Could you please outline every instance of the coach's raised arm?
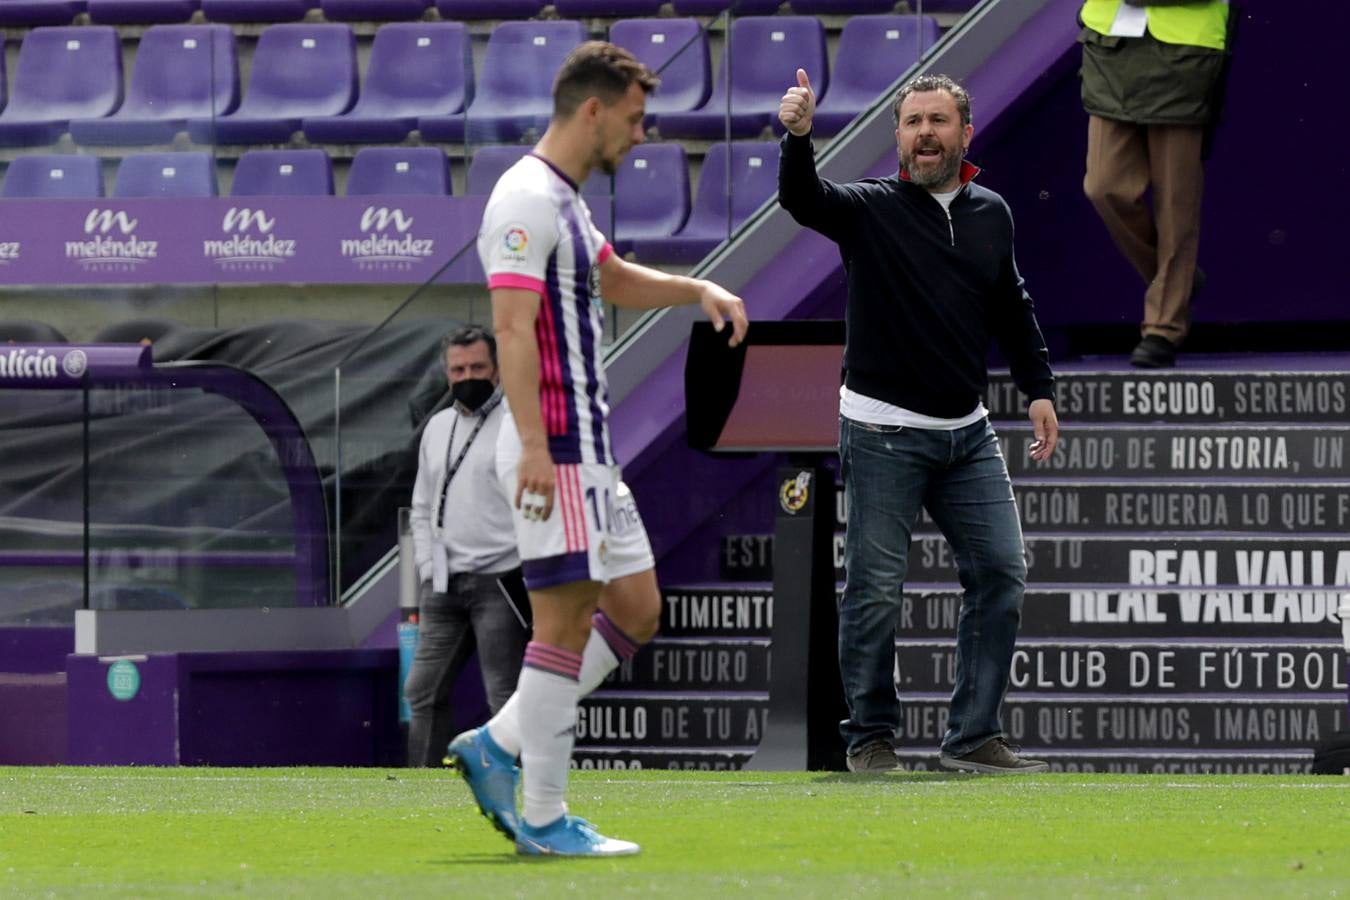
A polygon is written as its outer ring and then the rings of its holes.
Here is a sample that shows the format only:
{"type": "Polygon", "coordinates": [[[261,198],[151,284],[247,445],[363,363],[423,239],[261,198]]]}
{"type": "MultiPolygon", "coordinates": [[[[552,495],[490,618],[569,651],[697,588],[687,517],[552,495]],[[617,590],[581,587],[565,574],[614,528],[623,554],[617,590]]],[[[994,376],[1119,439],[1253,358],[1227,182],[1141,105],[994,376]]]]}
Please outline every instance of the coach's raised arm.
{"type": "Polygon", "coordinates": [[[802,69],[797,69],[797,84],[787,90],[780,102],[779,119],[787,130],[781,145],[778,180],[779,203],[799,223],[835,240],[847,236],[837,225],[851,213],[851,208],[857,201],[846,187],[819,178],[815,169],[814,152],[810,136],[816,104],[808,73],[802,69]]]}

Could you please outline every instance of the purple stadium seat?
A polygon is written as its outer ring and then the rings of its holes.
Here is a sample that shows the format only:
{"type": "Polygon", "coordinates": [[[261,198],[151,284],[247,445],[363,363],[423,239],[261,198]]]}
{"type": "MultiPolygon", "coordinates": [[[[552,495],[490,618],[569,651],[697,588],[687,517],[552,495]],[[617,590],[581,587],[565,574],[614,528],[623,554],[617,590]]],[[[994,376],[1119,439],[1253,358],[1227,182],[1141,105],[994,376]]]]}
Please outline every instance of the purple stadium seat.
{"type": "Polygon", "coordinates": [[[777,142],[742,142],[733,144],[718,143],[710,148],[704,159],[696,197],[688,220],[681,231],[668,237],[637,238],[631,242],[631,248],[642,261],[687,264],[696,262],[720,244],[776,191],[778,147],[777,142]],[[730,221],[728,221],[728,185],[730,185],[730,221]]]}
{"type": "Polygon", "coordinates": [[[731,8],[732,15],[769,15],[775,13],[785,0],[672,0],[672,8],[676,15],[717,15],[731,8]]]}
{"type": "Polygon", "coordinates": [[[214,158],[207,152],[137,153],[126,157],[119,166],[112,193],[113,197],[209,197],[218,195],[214,158]]]}
{"type": "Polygon", "coordinates": [[[358,151],[352,161],[349,172],[346,192],[348,196],[367,195],[448,195],[452,193],[449,159],[441,149],[429,147],[370,147],[358,151]]]}
{"type": "Polygon", "coordinates": [[[840,36],[829,96],[820,102],[813,120],[814,132],[821,135],[834,135],[879,98],[939,37],[939,29],[935,20],[927,16],[882,15],[853,17],[846,24],[840,36]]]}
{"type": "Polygon", "coordinates": [[[677,142],[641,145],[632,149],[625,158],[614,178],[614,234],[616,250],[622,254],[628,252],[636,239],[668,237],[683,228],[690,213],[690,196],[687,161],[683,146],[677,142]]]}
{"type": "Polygon", "coordinates": [[[465,113],[452,116],[424,116],[419,119],[419,127],[424,140],[449,142],[498,143],[520,140],[530,129],[543,130],[552,114],[551,84],[568,53],[587,38],[585,27],[578,21],[502,22],[489,36],[475,96],[465,113]]]}
{"type": "Polygon", "coordinates": [[[616,17],[621,16],[656,16],[664,0],[554,0],[554,5],[558,14],[565,17],[594,16],[616,17]]]}
{"type": "Polygon", "coordinates": [[[201,0],[89,0],[88,11],[92,22],[103,24],[146,24],[187,22],[201,6],[201,0]]]}
{"type": "Polygon", "coordinates": [[[466,177],[466,196],[486,196],[490,194],[497,181],[503,173],[529,152],[532,148],[522,145],[505,145],[501,146],[484,146],[477,149],[469,164],[466,177]]]}
{"type": "Polygon", "coordinates": [[[209,21],[241,23],[246,22],[285,22],[303,19],[309,10],[317,8],[319,0],[202,0],[202,11],[209,21]]]}
{"type": "Polygon", "coordinates": [[[286,143],[300,127],[304,118],[340,115],[351,107],[357,95],[357,68],[354,34],[346,24],[278,24],[263,30],[253,56],[253,67],[243,99],[236,111],[228,115],[191,120],[188,127],[193,140],[200,144],[286,143]]]}
{"type": "Polygon", "coordinates": [[[890,13],[895,7],[895,0],[791,0],[792,13],[817,15],[824,14],[879,14],[890,13]]]}
{"type": "Polygon", "coordinates": [[[628,50],[661,77],[661,84],[656,93],[647,100],[646,108],[649,115],[660,113],[695,110],[706,102],[711,90],[711,77],[707,35],[696,20],[650,18],[619,20],[610,29],[609,40],[628,50]]]}
{"type": "Polygon", "coordinates": [[[295,150],[256,150],[243,153],[236,164],[231,192],[231,196],[299,196],[330,195],[334,193],[333,175],[331,161],[324,151],[316,149],[295,150]]]}
{"type": "MultiPolygon", "coordinates": [[[[829,79],[825,33],[818,18],[811,16],[757,16],[737,19],[731,23],[728,49],[734,61],[732,67],[730,134],[734,137],[756,137],[766,127],[776,123],[779,101],[787,88],[796,84],[796,69],[806,68],[819,102],[826,97],[829,79]]],[[[663,137],[714,139],[726,133],[727,105],[727,54],[724,50],[716,84],[707,102],[696,111],[659,114],[656,118],[657,128],[663,137]]]]}
{"type": "Polygon", "coordinates": [[[80,144],[146,145],[171,143],[176,133],[185,130],[189,119],[206,118],[233,111],[239,103],[239,73],[234,33],[226,25],[158,25],[147,28],[140,40],[125,103],[116,113],[109,117],[73,120],[70,124],[71,135],[80,144]]]}
{"type": "Polygon", "coordinates": [[[548,0],[436,0],[436,7],[442,16],[448,19],[486,19],[529,18],[539,15],[548,0]]]}
{"type": "Polygon", "coordinates": [[[71,119],[107,116],[116,109],[122,98],[121,46],[116,30],[109,26],[43,27],[32,30],[22,41],[8,105],[0,116],[0,146],[27,146],[53,143],[62,135],[71,119]]]}
{"type": "Polygon", "coordinates": [[[385,21],[419,19],[431,5],[431,0],[320,0],[320,6],[326,19],[330,21],[385,21]]]}
{"type": "Polygon", "coordinates": [[[9,164],[0,195],[7,198],[94,198],[103,196],[103,182],[100,161],[94,156],[68,155],[32,155],[18,157],[9,164]]]}
{"type": "Polygon", "coordinates": [[[0,26],[25,27],[61,25],[68,25],[74,20],[75,16],[87,10],[87,0],[0,0],[0,26]]]}
{"type": "Polygon", "coordinates": [[[400,143],[417,126],[419,116],[462,114],[467,98],[472,96],[472,57],[468,32],[461,22],[391,23],[379,28],[373,42],[364,87],[355,106],[346,115],[304,119],[302,126],[306,136],[312,142],[351,143],[369,142],[400,143]]]}

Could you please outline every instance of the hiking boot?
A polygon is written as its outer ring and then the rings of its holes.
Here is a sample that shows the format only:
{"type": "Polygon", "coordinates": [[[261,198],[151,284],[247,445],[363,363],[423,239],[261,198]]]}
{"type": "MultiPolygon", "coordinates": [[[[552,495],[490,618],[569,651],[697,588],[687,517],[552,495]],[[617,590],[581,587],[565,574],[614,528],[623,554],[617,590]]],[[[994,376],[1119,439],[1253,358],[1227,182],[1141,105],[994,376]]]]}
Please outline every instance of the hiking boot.
{"type": "Polygon", "coordinates": [[[898,760],[891,744],[883,739],[876,739],[866,744],[856,752],[847,755],[847,767],[850,772],[861,773],[872,773],[894,771],[898,766],[898,760]]]}
{"type": "Polygon", "coordinates": [[[942,753],[939,760],[943,767],[957,770],[991,774],[1029,774],[1047,771],[1049,767],[1047,762],[1023,758],[1004,738],[995,738],[970,753],[957,757],[942,753]]]}
{"type": "Polygon", "coordinates": [[[1171,368],[1175,366],[1176,346],[1165,338],[1158,335],[1145,335],[1133,350],[1130,357],[1130,364],[1135,367],[1151,369],[1162,368],[1171,368]]]}

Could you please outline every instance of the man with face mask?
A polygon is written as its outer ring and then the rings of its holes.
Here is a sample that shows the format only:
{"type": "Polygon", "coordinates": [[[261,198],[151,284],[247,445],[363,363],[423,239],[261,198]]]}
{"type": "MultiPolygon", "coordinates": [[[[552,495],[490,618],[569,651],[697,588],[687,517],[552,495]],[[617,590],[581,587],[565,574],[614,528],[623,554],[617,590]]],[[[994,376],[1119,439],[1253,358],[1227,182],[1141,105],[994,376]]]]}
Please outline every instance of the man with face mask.
{"type": "Polygon", "coordinates": [[[1027,396],[1035,437],[1030,456],[1039,461],[1052,455],[1059,434],[1048,353],[1014,260],[1012,218],[1002,197],[972,182],[979,169],[963,160],[973,133],[969,95],[948,76],[922,75],[901,86],[893,105],[900,170],[895,176],[838,184],[817,177],[810,137],[815,99],[805,70],[781,100],[779,119],[788,131],[781,144],[778,201],[797,221],[838,242],[848,276],[843,384],[840,391],[840,460],[847,504],[846,583],[839,609],[840,668],[850,715],[841,725],[851,771],[888,771],[898,766],[892,743],[901,718],[894,680],[895,640],[912,531],[921,509],[926,509],[952,547],[964,596],[957,627],[957,675],[939,761],[950,769],[994,773],[1039,772],[1048,764],[1023,757],[1006,742],[998,715],[1008,684],[1026,577],[1021,530],[1007,469],[982,401],[987,389],[986,353],[991,338],[997,340],[1020,390],[1027,396]]]}
{"type": "Polygon", "coordinates": [[[504,415],[494,335],[478,326],[465,326],[442,341],[445,370],[454,404],[430,418],[422,434],[411,516],[416,562],[421,583],[419,643],[403,690],[412,712],[408,740],[409,766],[440,766],[451,732],[451,689],[476,648],[489,705],[495,714],[514,691],[529,635],[530,608],[522,577],[508,501],[495,472],[495,446],[504,415]]]}

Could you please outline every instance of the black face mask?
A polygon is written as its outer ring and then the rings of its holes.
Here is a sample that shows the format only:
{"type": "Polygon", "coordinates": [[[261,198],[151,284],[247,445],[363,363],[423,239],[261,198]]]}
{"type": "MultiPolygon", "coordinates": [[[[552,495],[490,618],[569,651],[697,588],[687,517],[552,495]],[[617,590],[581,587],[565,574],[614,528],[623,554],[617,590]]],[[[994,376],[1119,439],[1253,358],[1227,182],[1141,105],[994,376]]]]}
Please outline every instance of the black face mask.
{"type": "Polygon", "coordinates": [[[460,404],[471,412],[476,411],[492,396],[496,388],[492,381],[487,379],[467,379],[451,384],[452,397],[460,404]]]}

